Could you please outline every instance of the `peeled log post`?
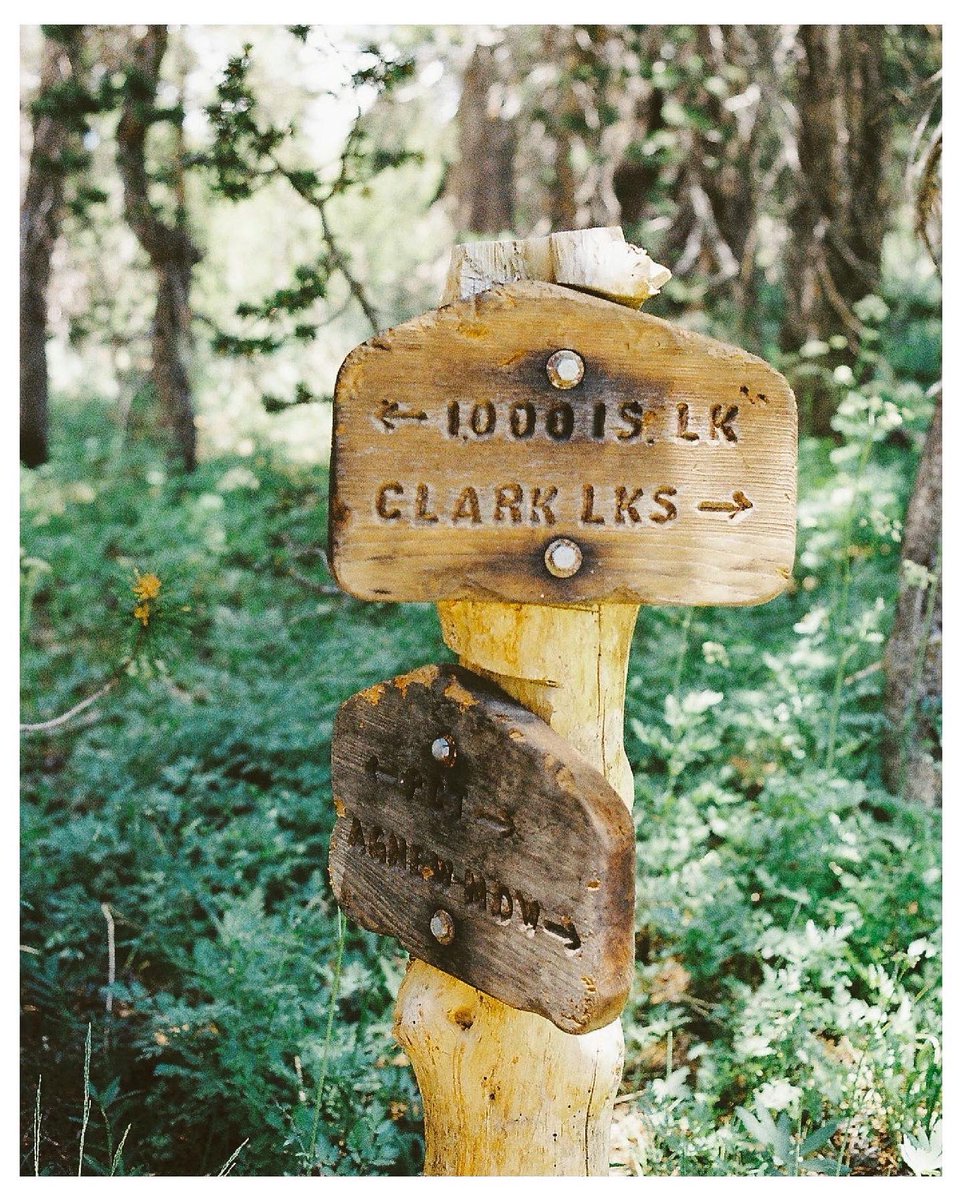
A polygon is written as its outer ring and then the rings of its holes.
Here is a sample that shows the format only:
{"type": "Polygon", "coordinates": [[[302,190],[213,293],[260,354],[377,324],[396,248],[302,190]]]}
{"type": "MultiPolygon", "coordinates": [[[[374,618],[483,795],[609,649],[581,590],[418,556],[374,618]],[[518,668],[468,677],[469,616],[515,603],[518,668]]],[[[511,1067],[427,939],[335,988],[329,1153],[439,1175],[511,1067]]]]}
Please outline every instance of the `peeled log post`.
{"type": "MultiPolygon", "coordinates": [[[[412,960],[398,995],[394,1033],[412,1061],[424,1102],[426,1141],[426,1175],[607,1175],[611,1116],[623,1064],[623,1037],[620,1020],[584,1036],[567,1034],[537,1015],[515,1010],[418,960],[412,960]]],[[[601,604],[569,609],[450,601],[439,606],[444,638],[466,667],[493,680],[573,744],[631,805],[633,784],[622,738],[627,661],[638,606],[601,604]]]]}
{"type": "MultiPolygon", "coordinates": [[[[395,1014],[395,1035],[411,1059],[424,1103],[426,1144],[425,1175],[607,1175],[612,1110],[622,1072],[624,1043],[620,1020],[583,1036],[565,1033],[538,1015],[515,1010],[415,958],[401,984],[395,1014]]],[[[634,782],[623,746],[624,705],[629,651],[638,605],[591,603],[569,608],[452,600],[438,605],[444,639],[465,667],[487,677],[543,719],[600,770],[630,808],[634,782]]],[[[536,279],[569,284],[638,306],[666,281],[668,273],[635,248],[625,244],[619,230],[600,229],[527,240],[483,243],[454,249],[444,302],[468,296],[496,283],[536,279]]]]}

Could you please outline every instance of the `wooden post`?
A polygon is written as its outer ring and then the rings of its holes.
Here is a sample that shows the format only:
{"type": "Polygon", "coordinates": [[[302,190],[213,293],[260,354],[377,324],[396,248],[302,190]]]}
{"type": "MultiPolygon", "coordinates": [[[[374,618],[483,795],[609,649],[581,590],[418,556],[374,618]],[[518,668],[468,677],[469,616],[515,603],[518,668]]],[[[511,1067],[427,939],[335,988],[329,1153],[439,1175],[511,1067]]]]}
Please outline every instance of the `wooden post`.
{"type": "MultiPolygon", "coordinates": [[[[394,1033],[412,1061],[424,1103],[427,1175],[607,1175],[611,1115],[624,1064],[621,1021],[584,1035],[566,1034],[538,1015],[515,1010],[418,960],[412,960],[398,995],[394,1033]]],[[[600,771],[630,807],[633,800],[633,779],[623,746],[624,704],[629,650],[638,609],[636,604],[585,604],[568,608],[455,600],[438,604],[444,639],[465,667],[489,678],[548,723],[600,771]]],[[[669,275],[624,241],[619,230],[594,230],[525,241],[484,243],[455,248],[443,302],[466,297],[496,283],[534,278],[576,286],[639,306],[669,275]]]]}
{"type": "Polygon", "coordinates": [[[424,1101],[427,1175],[606,1175],[610,1122],[624,1056],[620,1020],[602,1026],[623,1000],[631,966],[631,830],[617,798],[631,806],[633,783],[622,740],[629,649],[639,604],[754,604],[775,597],[790,579],[795,537],[796,414],[788,383],[767,364],[743,351],[625,308],[638,308],[669,274],[611,228],[456,247],[442,308],[372,338],[344,360],[335,391],[331,513],[331,568],[343,589],[365,600],[438,601],[444,639],[474,684],[450,686],[432,666],[379,685],[345,703],[336,752],[331,877],[339,902],[366,927],[398,937],[414,955],[398,995],[394,1032],[412,1061],[424,1101]],[[537,718],[544,753],[518,796],[519,770],[497,775],[496,711],[517,713],[503,746],[537,718]],[[617,833],[606,866],[579,873],[585,842],[562,838],[590,792],[598,799],[600,825],[617,833]],[[526,863],[544,921],[513,921],[510,882],[521,905],[526,863]],[[574,769],[591,774],[553,806],[549,798],[574,769]],[[560,896],[554,862],[574,870],[575,885],[560,896]],[[583,896],[610,890],[597,922],[583,896]],[[486,710],[487,679],[505,694],[486,710]],[[492,831],[490,804],[506,806],[492,831]],[[485,878],[497,899],[484,906],[485,878]],[[476,702],[479,720],[463,724],[476,702]]]}

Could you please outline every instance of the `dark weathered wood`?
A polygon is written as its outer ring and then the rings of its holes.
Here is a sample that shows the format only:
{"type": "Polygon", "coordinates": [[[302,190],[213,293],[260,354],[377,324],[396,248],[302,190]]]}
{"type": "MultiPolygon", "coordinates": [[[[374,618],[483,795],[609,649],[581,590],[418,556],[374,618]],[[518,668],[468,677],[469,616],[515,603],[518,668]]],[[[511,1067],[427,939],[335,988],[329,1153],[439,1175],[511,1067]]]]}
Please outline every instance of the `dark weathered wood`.
{"type": "Polygon", "coordinates": [[[566,1032],[583,1033],[610,1023],[622,1009],[629,990],[633,967],[634,839],[632,819],[618,795],[596,770],[540,719],[486,681],[458,666],[427,666],[357,694],[342,706],[334,723],[333,789],[337,818],[330,851],[331,882],[339,904],[365,928],[396,937],[415,956],[514,1007],[542,1014],[566,1032]]]}
{"type": "Polygon", "coordinates": [[[747,604],[768,600],[783,590],[791,574],[795,536],[796,417],[794,397],[783,377],[755,356],[604,300],[536,281],[491,289],[428,314],[358,346],[343,365],[336,385],[330,545],[334,572],[343,589],[363,598],[401,600],[477,599],[553,605],[602,600],[674,604],[747,604]],[[559,538],[576,543],[581,557],[572,573],[551,573],[545,561],[550,547],[559,538]],[[581,380],[552,379],[548,364],[558,350],[574,351],[584,363],[581,380]]]}

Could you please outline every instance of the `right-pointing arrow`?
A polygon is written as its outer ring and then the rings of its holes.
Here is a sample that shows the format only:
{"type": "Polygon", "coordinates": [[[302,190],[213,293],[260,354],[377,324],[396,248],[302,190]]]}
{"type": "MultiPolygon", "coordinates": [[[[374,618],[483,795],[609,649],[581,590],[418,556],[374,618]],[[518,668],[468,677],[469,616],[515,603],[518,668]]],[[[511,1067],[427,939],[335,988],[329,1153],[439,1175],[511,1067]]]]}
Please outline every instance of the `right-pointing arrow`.
{"type": "Polygon", "coordinates": [[[713,513],[724,513],[729,514],[729,519],[733,519],[738,513],[747,511],[753,507],[752,503],[742,491],[733,491],[732,501],[704,501],[697,505],[698,511],[713,513]]]}

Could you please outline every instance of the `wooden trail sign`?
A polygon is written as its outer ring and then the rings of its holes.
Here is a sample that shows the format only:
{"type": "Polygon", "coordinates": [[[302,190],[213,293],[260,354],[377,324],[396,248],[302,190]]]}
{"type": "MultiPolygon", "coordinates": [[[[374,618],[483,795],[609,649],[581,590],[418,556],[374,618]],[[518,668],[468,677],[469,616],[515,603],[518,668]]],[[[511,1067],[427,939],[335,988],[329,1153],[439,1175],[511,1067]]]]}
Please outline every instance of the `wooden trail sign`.
{"type": "Polygon", "coordinates": [[[330,874],[337,902],[365,928],[397,938],[414,956],[516,1008],[538,1013],[569,1033],[583,1033],[614,1021],[627,998],[633,971],[634,828],[626,807],[604,778],[543,721],[482,678],[455,666],[428,666],[363,691],[342,705],[334,724],[332,782],[337,819],[330,850],[330,874]]]}
{"type": "Polygon", "coordinates": [[[561,605],[595,600],[671,604],[749,604],[769,600],[787,586],[794,554],[796,441],[794,398],[784,379],[759,358],[623,306],[548,283],[520,282],[478,293],[377,336],[353,351],[341,368],[335,393],[330,562],[343,589],[371,600],[476,599],[561,605]]]}
{"type": "MultiPolygon", "coordinates": [[[[562,546],[541,543],[542,562],[562,571],[536,587],[540,569],[532,538],[549,523],[525,526],[525,505],[510,493],[501,497],[502,522],[494,519],[498,496],[488,498],[491,529],[473,520],[471,496],[464,500],[471,519],[444,524],[417,483],[429,485],[444,456],[415,457],[425,446],[478,449],[470,438],[442,441],[447,409],[429,408],[443,379],[453,400],[494,401],[494,395],[466,395],[459,362],[472,363],[470,330],[487,342],[476,315],[507,308],[506,296],[537,297],[570,313],[586,311],[576,287],[619,302],[596,301],[609,329],[652,294],[669,274],[611,229],[556,233],[544,238],[478,243],[455,247],[444,298],[449,307],[422,319],[429,327],[449,319],[458,355],[439,349],[432,364],[407,347],[408,357],[393,355],[395,330],[359,348],[342,369],[337,391],[331,516],[334,569],[343,588],[374,599],[438,597],[443,638],[466,668],[489,679],[539,717],[598,769],[630,809],[635,789],[623,744],[624,704],[629,650],[639,601],[656,602],[662,585],[681,603],[751,603],[775,594],[787,580],[794,540],[795,404],[784,380],[759,360],[656,321],[667,337],[704,351],[699,381],[711,380],[714,366],[741,364],[758,374],[737,381],[749,389],[749,409],[770,413],[767,450],[727,438],[750,427],[709,408],[694,422],[693,396],[665,393],[689,408],[675,434],[704,433],[720,455],[686,460],[700,465],[685,485],[694,488],[705,470],[736,466],[746,453],[770,487],[765,496],[739,472],[724,479],[732,492],[681,492],[690,531],[724,528],[712,555],[697,538],[687,548],[701,566],[697,575],[676,543],[673,554],[685,586],[672,590],[662,560],[646,571],[644,554],[628,557],[612,548],[658,550],[674,543],[642,539],[643,507],[636,522],[622,497],[623,526],[599,533],[594,522],[567,515],[578,529],[549,527],[562,546]],[[388,363],[418,360],[424,392],[403,396],[382,392],[393,471],[383,479],[375,468],[389,463],[380,434],[375,438],[358,380],[377,357],[388,363]],[[414,484],[412,515],[424,522],[406,527],[401,517],[383,517],[394,536],[370,518],[383,483],[414,484]],[[743,536],[757,517],[762,535],[751,552],[743,536]],[[426,441],[409,434],[426,426],[433,411],[436,424],[426,441]],[[543,290],[517,284],[526,279],[565,284],[543,290]],[[577,599],[586,578],[597,589],[577,599]],[[493,309],[474,295],[491,291],[493,309]],[[718,526],[694,524],[695,514],[718,526]],[[521,521],[510,512],[516,498],[521,521]]],[[[624,1040],[619,1020],[575,1037],[532,1012],[515,1009],[425,961],[414,958],[399,989],[393,1032],[411,1060],[424,1103],[426,1175],[607,1175],[611,1118],[623,1064],[624,1040]]],[[[553,400],[571,397],[590,375],[592,347],[571,345],[563,323],[540,351],[553,400]],[[576,353],[585,370],[566,356],[553,364],[562,388],[547,376],[550,360],[558,350],[576,353]]],[[[595,484],[584,474],[601,452],[613,466],[602,439],[586,438],[584,409],[569,438],[549,438],[544,464],[563,464],[577,485],[595,484]]],[[[509,442],[496,436],[471,409],[468,431],[500,448],[485,461],[492,476],[468,487],[539,482],[502,477],[509,442]]],[[[511,393],[510,403],[532,403],[547,429],[545,402],[511,393]]],[[[507,358],[495,358],[484,369],[511,370],[507,358]]],[[[598,476],[599,485],[629,486],[613,476],[598,476]]],[[[565,431],[568,416],[555,416],[556,431],[565,431]]],[[[530,458],[513,456],[518,471],[530,458]]]]}

